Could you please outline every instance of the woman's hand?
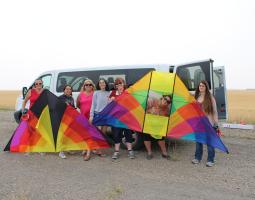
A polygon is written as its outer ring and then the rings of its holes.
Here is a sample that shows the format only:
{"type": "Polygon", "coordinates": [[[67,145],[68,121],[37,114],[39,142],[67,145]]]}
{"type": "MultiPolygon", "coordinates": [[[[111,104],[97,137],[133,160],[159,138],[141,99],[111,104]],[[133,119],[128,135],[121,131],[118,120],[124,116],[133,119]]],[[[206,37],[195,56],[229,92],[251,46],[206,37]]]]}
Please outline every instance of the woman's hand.
{"type": "Polygon", "coordinates": [[[89,123],[92,124],[93,120],[93,117],[90,117],[89,119],[89,123]]]}
{"type": "Polygon", "coordinates": [[[108,100],[112,101],[116,98],[113,96],[108,100]]]}

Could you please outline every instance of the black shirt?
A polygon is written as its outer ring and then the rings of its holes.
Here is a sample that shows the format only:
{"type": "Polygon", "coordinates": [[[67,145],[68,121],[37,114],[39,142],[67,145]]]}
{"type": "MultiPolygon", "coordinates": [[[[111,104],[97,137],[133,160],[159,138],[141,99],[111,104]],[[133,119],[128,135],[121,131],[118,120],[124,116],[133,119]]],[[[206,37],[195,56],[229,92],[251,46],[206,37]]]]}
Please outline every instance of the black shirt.
{"type": "Polygon", "coordinates": [[[73,97],[71,96],[67,96],[64,94],[60,96],[59,95],[59,99],[60,99],[71,106],[75,108],[74,101],[73,97]]]}

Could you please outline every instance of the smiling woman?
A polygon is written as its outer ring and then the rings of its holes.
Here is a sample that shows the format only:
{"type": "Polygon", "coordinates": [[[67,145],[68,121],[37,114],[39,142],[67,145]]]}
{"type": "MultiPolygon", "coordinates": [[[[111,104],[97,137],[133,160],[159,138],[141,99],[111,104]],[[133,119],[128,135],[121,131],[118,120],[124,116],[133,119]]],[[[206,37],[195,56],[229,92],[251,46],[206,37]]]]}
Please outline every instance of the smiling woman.
{"type": "Polygon", "coordinates": [[[17,97],[21,94],[21,91],[4,90],[0,90],[1,101],[0,102],[0,109],[3,110],[14,110],[15,108],[16,101],[17,97]]]}

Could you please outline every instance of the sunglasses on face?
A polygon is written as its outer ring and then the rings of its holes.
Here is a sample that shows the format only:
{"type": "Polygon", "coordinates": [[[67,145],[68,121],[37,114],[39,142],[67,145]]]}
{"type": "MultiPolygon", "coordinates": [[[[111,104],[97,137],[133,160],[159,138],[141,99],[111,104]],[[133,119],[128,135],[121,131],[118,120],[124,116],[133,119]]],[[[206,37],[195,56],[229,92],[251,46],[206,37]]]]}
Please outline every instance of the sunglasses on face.
{"type": "Polygon", "coordinates": [[[163,97],[163,98],[169,105],[171,103],[170,99],[166,98],[168,97],[163,97]]]}
{"type": "Polygon", "coordinates": [[[116,84],[114,85],[116,86],[123,85],[123,83],[118,83],[116,84]]]}
{"type": "Polygon", "coordinates": [[[35,83],[35,85],[42,85],[41,81],[40,83],[35,83]]]}
{"type": "Polygon", "coordinates": [[[92,86],[92,84],[86,84],[83,86],[92,86]]]}

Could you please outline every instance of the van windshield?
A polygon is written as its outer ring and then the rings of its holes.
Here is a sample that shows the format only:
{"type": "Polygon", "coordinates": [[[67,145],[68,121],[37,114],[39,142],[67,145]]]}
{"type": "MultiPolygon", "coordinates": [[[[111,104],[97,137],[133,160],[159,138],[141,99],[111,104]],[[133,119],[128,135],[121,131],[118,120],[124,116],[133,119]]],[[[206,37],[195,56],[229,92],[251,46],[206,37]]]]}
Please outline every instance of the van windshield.
{"type": "Polygon", "coordinates": [[[78,92],[80,91],[83,84],[86,79],[91,79],[96,85],[99,79],[100,78],[104,78],[108,83],[111,89],[113,88],[115,79],[119,77],[124,79],[126,82],[128,86],[134,83],[140,79],[143,76],[150,71],[155,70],[154,68],[131,68],[129,69],[118,69],[106,70],[84,71],[78,71],[62,72],[58,75],[56,91],[59,92],[63,92],[63,89],[66,84],[71,85],[73,89],[73,92],[78,92]]]}

